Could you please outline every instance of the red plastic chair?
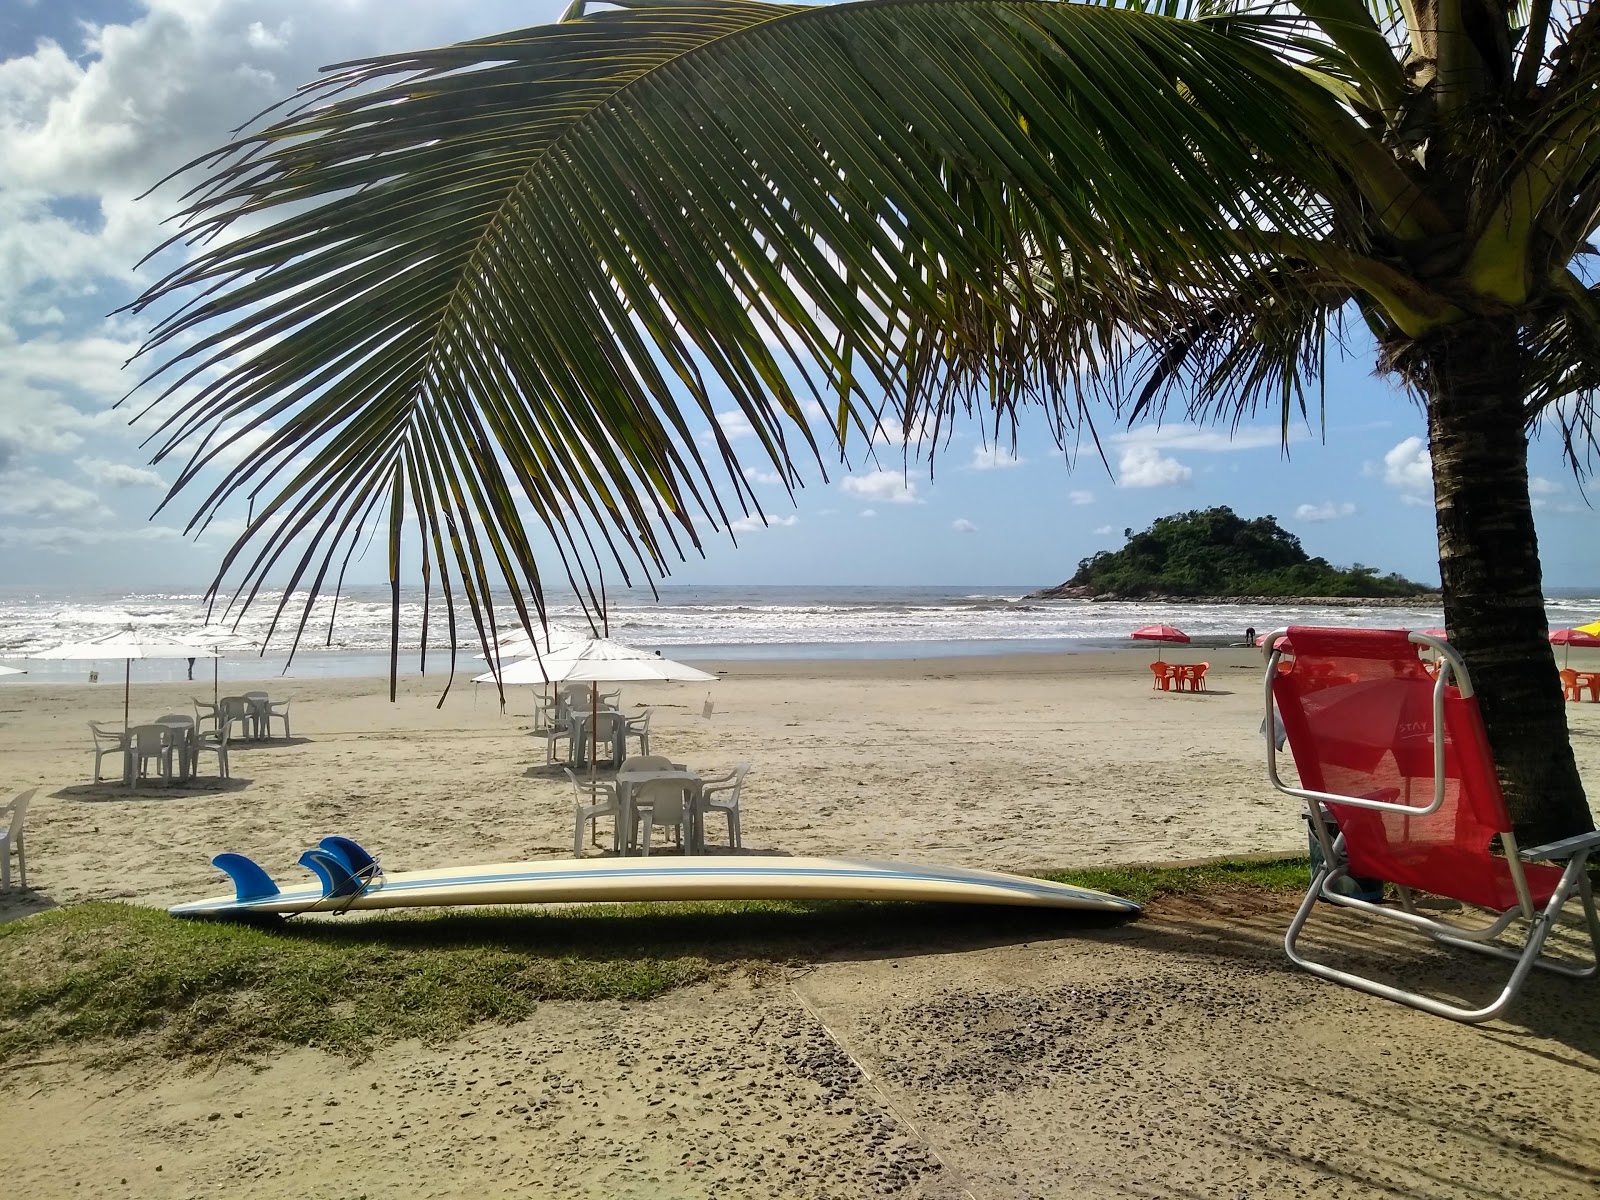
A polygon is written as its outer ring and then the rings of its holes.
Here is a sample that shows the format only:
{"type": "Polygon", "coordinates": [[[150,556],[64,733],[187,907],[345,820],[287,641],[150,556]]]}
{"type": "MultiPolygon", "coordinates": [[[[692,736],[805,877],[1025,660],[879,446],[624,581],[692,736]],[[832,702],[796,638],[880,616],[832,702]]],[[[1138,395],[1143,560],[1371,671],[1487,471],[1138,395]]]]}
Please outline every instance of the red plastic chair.
{"type": "Polygon", "coordinates": [[[1156,662],[1149,664],[1153,674],[1152,689],[1158,688],[1162,690],[1169,690],[1172,679],[1172,665],[1164,662],[1156,662]]]}
{"type": "Polygon", "coordinates": [[[1508,1008],[1534,965],[1583,979],[1600,975],[1600,920],[1584,865],[1600,842],[1598,832],[1523,851],[1516,843],[1468,674],[1459,656],[1441,640],[1413,632],[1293,627],[1287,630],[1288,644],[1270,652],[1265,684],[1268,713],[1275,701],[1302,785],[1290,787],[1279,777],[1275,746],[1268,744],[1268,773],[1276,789],[1306,800],[1324,861],[1285,936],[1285,949],[1292,962],[1321,977],[1452,1019],[1483,1022],[1508,1008]],[[1318,898],[1417,929],[1437,942],[1493,954],[1516,963],[1509,982],[1492,1004],[1466,1009],[1309,960],[1297,951],[1297,940],[1318,898]],[[1565,904],[1576,893],[1581,899],[1596,957],[1585,965],[1541,956],[1540,951],[1565,904]],[[1418,913],[1412,895],[1419,890],[1490,910],[1497,915],[1489,925],[1465,927],[1418,913]],[[1399,890],[1399,911],[1335,891],[1333,885],[1349,875],[1385,880],[1399,890]],[[1490,943],[1520,919],[1530,926],[1521,948],[1490,943]],[[1439,651],[1439,678],[1430,678],[1416,652],[1419,644],[1439,651]],[[1498,836],[1505,855],[1490,852],[1498,836]]]}
{"type": "Polygon", "coordinates": [[[1579,674],[1576,670],[1568,669],[1563,669],[1559,673],[1564,699],[1571,701],[1582,701],[1582,688],[1579,682],[1579,674]]]}

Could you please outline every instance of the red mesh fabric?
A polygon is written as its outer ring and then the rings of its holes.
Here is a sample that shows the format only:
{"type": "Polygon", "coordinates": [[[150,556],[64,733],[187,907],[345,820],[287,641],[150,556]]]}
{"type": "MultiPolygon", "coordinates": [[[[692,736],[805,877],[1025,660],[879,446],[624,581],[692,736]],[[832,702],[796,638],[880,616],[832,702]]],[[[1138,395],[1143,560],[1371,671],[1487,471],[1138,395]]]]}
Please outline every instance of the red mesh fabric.
{"type": "MultiPolygon", "coordinates": [[[[1274,677],[1273,691],[1303,786],[1312,790],[1424,807],[1433,800],[1434,772],[1433,684],[1405,631],[1294,628],[1289,631],[1291,669],[1274,677]]],[[[1516,889],[1504,858],[1491,854],[1492,839],[1511,827],[1476,703],[1451,686],[1444,697],[1445,795],[1441,809],[1422,817],[1330,804],[1345,839],[1352,874],[1376,878],[1498,910],[1517,905],[1516,889]]],[[[1528,864],[1525,873],[1535,905],[1546,903],[1561,877],[1560,869],[1544,864],[1528,864]]]]}

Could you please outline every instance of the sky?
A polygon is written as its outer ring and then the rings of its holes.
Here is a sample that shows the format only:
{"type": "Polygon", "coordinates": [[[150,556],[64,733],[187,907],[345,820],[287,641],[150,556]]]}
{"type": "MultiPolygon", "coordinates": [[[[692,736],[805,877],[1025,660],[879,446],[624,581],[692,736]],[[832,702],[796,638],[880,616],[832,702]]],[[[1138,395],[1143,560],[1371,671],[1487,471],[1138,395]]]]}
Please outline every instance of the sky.
{"type": "MultiPolygon", "coordinates": [[[[151,465],[150,422],[128,425],[132,410],[114,407],[138,379],[124,366],[148,331],[147,320],[114,313],[175,260],[136,264],[160,244],[180,192],[171,184],[138,198],[184,162],[225,142],[231,130],[340,59],[431,46],[555,19],[565,0],[442,4],[435,0],[7,0],[0,8],[0,583],[35,587],[169,589],[208,583],[244,514],[232,511],[197,539],[183,530],[203,491],[164,501],[177,464],[151,465]]],[[[974,421],[960,422],[933,458],[903,463],[899,448],[885,443],[807,476],[794,502],[759,466],[750,471],[769,517],[708,538],[705,556],[674,565],[670,582],[766,584],[1052,584],[1071,576],[1078,562],[1164,514],[1224,504],[1249,517],[1272,514],[1315,555],[1438,582],[1425,423],[1418,407],[1391,382],[1374,376],[1372,347],[1358,344],[1328,373],[1325,413],[1293,429],[1287,449],[1271,412],[1231,430],[1170,422],[1127,429],[1107,415],[1099,427],[1105,462],[1090,444],[1062,452],[1039,419],[999,446],[974,421]]],[[[1600,521],[1561,459],[1559,438],[1547,433],[1532,446],[1532,488],[1547,586],[1600,585],[1600,521]]],[[[381,553],[353,565],[352,583],[383,579],[381,553]]],[[[721,422],[741,452],[754,443],[733,413],[721,422]]]]}

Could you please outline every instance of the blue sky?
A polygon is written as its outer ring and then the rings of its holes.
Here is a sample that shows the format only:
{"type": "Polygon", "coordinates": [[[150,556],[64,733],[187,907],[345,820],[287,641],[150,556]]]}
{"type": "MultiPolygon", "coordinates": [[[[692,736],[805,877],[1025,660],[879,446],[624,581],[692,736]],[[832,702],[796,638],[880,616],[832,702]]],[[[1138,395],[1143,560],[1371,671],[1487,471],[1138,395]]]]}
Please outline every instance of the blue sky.
{"type": "MultiPolygon", "coordinates": [[[[150,519],[175,471],[171,462],[152,468],[141,430],[110,407],[135,381],[122,367],[145,331],[142,321],[107,315],[154,277],[134,264],[160,241],[177,193],[168,187],[143,202],[133,199],[182,162],[224,141],[230,129],[340,58],[474,37],[554,18],[564,5],[556,2],[440,4],[435,0],[12,0],[0,10],[0,558],[6,583],[35,585],[164,587],[208,581],[243,513],[235,513],[197,542],[180,532],[199,492],[150,519]]],[[[813,469],[792,507],[780,487],[756,480],[773,524],[710,537],[705,556],[673,569],[674,583],[1051,583],[1067,577],[1084,556],[1120,545],[1124,527],[1141,528],[1163,513],[1227,503],[1246,516],[1272,513],[1316,555],[1438,579],[1423,419],[1413,402],[1372,372],[1371,348],[1358,345],[1327,382],[1326,430],[1296,428],[1286,454],[1269,413],[1232,433],[1177,424],[1129,429],[1101,424],[1110,473],[1090,447],[1071,460],[1051,443],[1040,419],[1022,429],[1016,459],[985,444],[976,423],[961,423],[938,452],[934,477],[915,460],[903,478],[898,447],[879,445],[877,465],[859,451],[848,468],[830,463],[827,482],[813,469]]],[[[1532,449],[1535,501],[1546,580],[1551,587],[1600,584],[1600,524],[1560,459],[1558,439],[1546,435],[1532,449]]],[[[351,570],[358,582],[382,578],[376,555],[351,570]]],[[[723,423],[742,451],[740,420],[723,423]]]]}

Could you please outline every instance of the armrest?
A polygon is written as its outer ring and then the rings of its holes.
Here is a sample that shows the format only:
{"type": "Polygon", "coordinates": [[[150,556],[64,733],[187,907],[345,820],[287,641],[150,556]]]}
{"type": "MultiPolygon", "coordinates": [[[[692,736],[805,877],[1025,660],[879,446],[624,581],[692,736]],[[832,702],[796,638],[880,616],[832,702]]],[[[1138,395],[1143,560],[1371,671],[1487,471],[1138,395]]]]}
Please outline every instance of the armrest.
{"type": "Polygon", "coordinates": [[[1578,835],[1540,846],[1520,851],[1520,858],[1529,861],[1552,859],[1568,859],[1580,853],[1600,847],[1600,830],[1578,835]]]}
{"type": "Polygon", "coordinates": [[[729,783],[737,772],[736,768],[725,773],[717,775],[701,775],[700,780],[703,787],[710,787],[714,785],[729,783]]]}

